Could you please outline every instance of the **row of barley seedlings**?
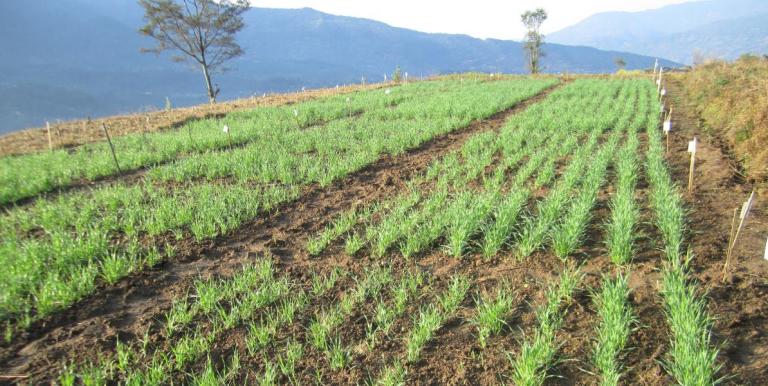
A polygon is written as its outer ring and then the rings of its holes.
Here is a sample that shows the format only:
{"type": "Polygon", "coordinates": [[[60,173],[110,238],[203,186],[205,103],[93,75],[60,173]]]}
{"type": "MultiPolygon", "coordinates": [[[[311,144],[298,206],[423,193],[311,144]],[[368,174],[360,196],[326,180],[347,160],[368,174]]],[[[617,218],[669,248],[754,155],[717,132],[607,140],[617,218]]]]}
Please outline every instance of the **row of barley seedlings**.
{"type": "MultiPolygon", "coordinates": [[[[418,270],[408,270],[396,281],[384,284],[379,280],[378,287],[370,288],[368,298],[377,299],[374,308],[374,313],[369,319],[366,315],[366,325],[365,346],[372,351],[381,338],[389,335],[396,319],[403,316],[409,304],[415,300],[426,280],[426,276],[418,270]],[[391,298],[390,302],[385,301],[385,291],[391,298]]],[[[274,385],[281,384],[280,374],[293,384],[300,384],[297,377],[297,365],[304,355],[305,350],[304,345],[295,338],[288,338],[283,348],[270,359],[265,357],[265,367],[261,377],[256,380],[262,385],[274,385]]],[[[328,339],[330,348],[326,350],[329,357],[329,367],[333,370],[338,370],[351,361],[352,349],[344,346],[340,340],[329,336],[328,339]]],[[[315,376],[318,380],[322,378],[322,371],[318,366],[315,370],[315,376]]],[[[359,288],[352,291],[352,296],[361,293],[359,288]]],[[[310,326],[309,335],[313,331],[310,326]]]]}
{"type": "Polygon", "coordinates": [[[316,256],[323,252],[330,244],[350,231],[357,224],[365,221],[380,208],[374,206],[357,209],[354,209],[344,212],[338,216],[329,224],[316,236],[311,238],[307,241],[306,248],[307,252],[312,256],[316,256]]]}
{"type": "Polygon", "coordinates": [[[114,357],[108,357],[95,364],[65,368],[58,381],[63,384],[72,384],[77,380],[84,384],[102,384],[111,379],[130,385],[149,384],[162,384],[168,381],[174,371],[183,371],[187,365],[200,359],[209,351],[217,336],[258,312],[272,305],[290,293],[291,285],[284,279],[276,278],[272,260],[265,259],[253,265],[244,266],[242,270],[229,279],[198,280],[194,285],[193,303],[187,298],[175,302],[165,314],[162,332],[165,344],[151,352],[148,331],[144,338],[133,344],[117,343],[114,357]]]}
{"type": "MultiPolygon", "coordinates": [[[[247,330],[245,341],[246,354],[251,357],[261,356],[269,346],[276,344],[275,340],[280,329],[293,323],[301,312],[305,311],[310,304],[317,301],[347,275],[345,271],[335,268],[325,275],[313,274],[310,293],[305,292],[302,288],[291,288],[285,291],[283,295],[273,301],[257,315],[256,310],[241,312],[239,317],[228,311],[221,304],[216,305],[216,313],[208,317],[212,326],[212,335],[208,339],[212,342],[234,328],[242,327],[247,330]],[[219,323],[224,327],[218,328],[219,323]],[[217,317],[224,322],[219,322],[217,317]]],[[[201,370],[190,372],[183,372],[188,376],[184,383],[199,384],[215,380],[220,384],[230,384],[234,382],[240,368],[240,352],[235,348],[228,363],[218,370],[209,358],[201,370]]],[[[277,370],[290,381],[295,383],[295,366],[303,352],[303,345],[294,340],[285,341],[286,353],[276,359],[277,366],[267,360],[265,364],[265,376],[259,381],[269,383],[270,379],[278,375],[277,370]]],[[[151,384],[152,377],[144,378],[141,373],[134,378],[128,378],[125,384],[151,384]]],[[[163,368],[154,366],[146,370],[153,377],[163,368]]],[[[170,352],[176,355],[177,351],[176,346],[172,346],[170,352]]],[[[207,346],[208,351],[215,346],[213,342],[207,346]]],[[[153,366],[156,358],[151,358],[153,366]]],[[[182,368],[174,368],[178,371],[183,371],[182,368]]],[[[260,292],[264,288],[259,286],[260,292]]],[[[163,380],[160,384],[167,382],[163,380]]]]}
{"type": "Polygon", "coordinates": [[[342,323],[346,317],[351,314],[366,300],[378,298],[381,293],[392,280],[392,273],[390,268],[377,267],[366,272],[364,277],[357,284],[354,289],[348,293],[333,307],[319,312],[308,326],[308,339],[312,347],[324,353],[332,370],[341,370],[347,366],[351,358],[351,354],[347,347],[342,344],[340,337],[334,336],[334,332],[342,323]]]}
{"type": "MultiPolygon", "coordinates": [[[[597,201],[598,194],[605,181],[607,170],[614,156],[613,154],[619,139],[619,135],[612,135],[608,142],[594,158],[582,181],[578,191],[569,204],[562,219],[552,229],[550,236],[554,252],[560,259],[564,260],[581,245],[588,225],[591,219],[592,210],[597,201]]],[[[618,130],[613,133],[621,133],[623,130],[618,130]]]]}
{"type": "Polygon", "coordinates": [[[257,320],[249,321],[246,326],[247,330],[245,343],[249,356],[256,356],[263,350],[273,343],[278,332],[284,325],[292,323],[297,312],[304,311],[309,304],[309,300],[316,300],[322,297],[348,275],[347,272],[336,267],[326,274],[318,274],[312,271],[311,287],[309,295],[300,290],[290,298],[284,301],[285,305],[281,311],[275,314],[267,314],[257,320]]]}
{"type": "MultiPolygon", "coordinates": [[[[184,128],[158,133],[129,135],[115,138],[113,142],[118,150],[121,168],[127,170],[150,166],[171,160],[191,152],[203,152],[227,148],[234,144],[247,144],[260,141],[262,145],[270,144],[274,133],[284,133],[326,122],[344,118],[352,111],[356,113],[366,112],[366,116],[389,118],[386,114],[392,107],[405,101],[414,105],[436,93],[437,89],[447,90],[450,95],[466,92],[466,87],[456,82],[426,82],[416,86],[398,87],[395,94],[389,95],[380,90],[365,91],[299,103],[291,106],[265,107],[249,111],[232,113],[222,119],[205,119],[187,124],[184,128]],[[222,135],[221,130],[225,124],[231,128],[227,135],[222,135]]],[[[101,143],[81,146],[75,151],[60,150],[17,157],[0,157],[0,169],[4,171],[0,192],[0,201],[8,202],[67,185],[82,178],[90,179],[113,174],[117,172],[107,145],[101,143]]],[[[507,97],[528,96],[549,85],[551,81],[526,84],[519,81],[510,83],[518,94],[507,92],[507,97]]],[[[477,93],[476,88],[471,88],[471,93],[477,93]]],[[[508,104],[519,99],[511,99],[508,104]]]]}
{"type": "MultiPolygon", "coordinates": [[[[458,152],[454,152],[432,163],[423,177],[415,179],[417,185],[436,180],[438,189],[426,201],[422,208],[403,218],[405,212],[395,212],[398,217],[386,219],[369,231],[379,236],[378,242],[373,245],[374,253],[383,254],[396,238],[406,235],[404,240],[400,242],[400,250],[406,258],[412,256],[425,248],[442,235],[448,225],[444,216],[437,215],[445,202],[446,186],[462,186],[486,169],[493,160],[493,156],[503,145],[504,154],[492,177],[486,179],[484,185],[485,190],[498,190],[504,182],[506,170],[532,152],[536,158],[536,162],[528,162],[525,169],[517,174],[517,181],[526,180],[530,174],[536,171],[542,157],[536,151],[536,146],[547,140],[551,149],[556,149],[558,145],[546,132],[539,130],[529,134],[519,130],[511,130],[507,125],[500,136],[492,132],[478,134],[470,138],[458,152]]],[[[449,252],[458,256],[465,250],[467,241],[467,232],[476,231],[473,226],[477,221],[489,217],[481,213],[486,209],[481,206],[475,211],[465,205],[452,205],[453,220],[449,252]],[[468,218],[464,214],[478,214],[468,218]]],[[[348,252],[354,252],[362,246],[362,239],[355,233],[347,240],[348,252]]],[[[568,151],[576,144],[578,136],[570,137],[559,148],[568,151]]],[[[554,163],[550,163],[550,173],[540,173],[549,176],[544,178],[542,183],[554,176],[554,163]]],[[[566,137],[565,132],[559,131],[559,136],[566,137]]]]}
{"type": "Polygon", "coordinates": [[[409,259],[418,253],[422,251],[436,240],[442,232],[444,225],[444,217],[438,214],[446,211],[446,206],[449,199],[449,192],[447,186],[443,185],[439,185],[437,189],[432,194],[420,211],[411,215],[402,223],[405,231],[404,237],[399,243],[398,247],[400,252],[405,258],[409,259]]]}
{"type": "MultiPolygon", "coordinates": [[[[607,242],[612,262],[617,266],[624,267],[625,273],[620,272],[613,278],[605,276],[601,281],[601,289],[592,295],[599,321],[595,333],[596,337],[592,357],[592,362],[596,369],[601,384],[606,386],[619,384],[623,371],[622,362],[628,340],[636,322],[629,300],[630,290],[628,284],[628,279],[635,235],[635,227],[638,221],[639,213],[635,204],[634,191],[636,182],[638,141],[637,136],[637,124],[629,128],[627,140],[623,148],[617,153],[616,168],[617,183],[616,190],[611,202],[612,216],[610,222],[606,224],[607,242]]],[[[637,106],[638,116],[642,119],[645,114],[645,106],[637,106]]]]}
{"type": "Polygon", "coordinates": [[[227,152],[201,154],[188,157],[169,165],[153,169],[150,174],[154,179],[184,181],[196,178],[219,178],[232,176],[239,180],[288,183],[316,182],[324,187],[350,172],[376,160],[382,153],[399,154],[436,136],[450,132],[502,109],[508,105],[535,93],[536,89],[523,83],[516,87],[503,88],[496,86],[483,90],[473,88],[468,90],[450,89],[445,94],[435,93],[413,103],[400,105],[389,115],[380,117],[366,115],[356,118],[354,125],[349,125],[347,120],[332,122],[321,129],[271,134],[273,138],[266,138],[261,142],[227,152]]]}
{"type": "Polygon", "coordinates": [[[637,154],[639,142],[634,132],[631,132],[626,144],[617,156],[616,167],[616,190],[610,203],[611,213],[611,218],[606,227],[606,242],[612,262],[617,265],[626,265],[630,263],[634,252],[635,232],[639,222],[640,212],[635,199],[635,189],[639,166],[637,154]]]}
{"type": "Polygon", "coordinates": [[[397,319],[403,316],[407,310],[407,307],[417,299],[427,281],[427,276],[420,271],[413,269],[405,272],[396,283],[391,284],[389,290],[391,297],[391,301],[387,302],[384,297],[379,297],[374,308],[374,314],[370,319],[366,318],[366,330],[365,343],[369,350],[374,350],[381,338],[389,336],[397,319]]]}
{"type": "Polygon", "coordinates": [[[482,239],[479,245],[484,259],[490,259],[499,251],[508,240],[518,219],[530,196],[531,190],[523,185],[536,172],[535,187],[540,187],[548,183],[554,176],[554,163],[553,159],[559,154],[561,149],[565,149],[568,153],[574,148],[579,136],[575,135],[566,140],[566,144],[561,148],[559,141],[565,132],[561,131],[551,136],[546,148],[539,152],[532,155],[516,172],[512,179],[512,183],[508,193],[494,209],[493,216],[484,226],[482,239]],[[551,164],[552,170],[548,167],[541,169],[540,165],[545,162],[551,164]]]}
{"type": "Polygon", "coordinates": [[[471,237],[479,232],[500,200],[502,193],[498,190],[477,193],[472,191],[465,191],[458,193],[451,204],[447,209],[445,213],[446,220],[445,231],[445,235],[446,243],[444,247],[447,253],[456,258],[460,258],[469,249],[471,237]]]}
{"type": "MultiPolygon", "coordinates": [[[[563,143],[557,143],[556,138],[566,137],[565,131],[559,131],[556,135],[548,136],[546,131],[537,131],[526,138],[522,135],[514,135],[504,134],[504,139],[513,143],[509,145],[500,141],[501,136],[494,141],[507,149],[511,147],[521,150],[516,155],[509,157],[516,161],[510,162],[505,159],[509,153],[505,152],[496,170],[495,176],[488,179],[484,185],[485,191],[481,193],[479,198],[472,199],[469,192],[460,192],[453,195],[442,214],[438,214],[435,207],[434,213],[422,212],[421,217],[426,217],[428,221],[423,221],[417,217],[413,223],[419,225],[416,229],[410,232],[401,251],[407,258],[429,246],[443,234],[446,238],[448,252],[456,257],[463,255],[470,246],[471,237],[487,227],[493,210],[497,210],[501,199],[499,192],[504,182],[503,172],[528,154],[533,154],[525,165],[517,171],[512,189],[529,178],[532,173],[538,172],[545,177],[536,179],[543,184],[554,178],[554,162],[549,163],[550,167],[543,170],[538,169],[538,165],[552,153],[552,158],[556,155],[566,155],[578,142],[578,135],[571,136],[563,143]],[[535,147],[548,140],[547,150],[541,152],[535,147]]],[[[476,179],[476,174],[463,174],[461,168],[467,168],[467,162],[462,163],[456,158],[447,158],[447,161],[438,168],[431,169],[428,173],[442,181],[466,183],[460,176],[466,175],[476,179]]],[[[463,148],[464,160],[472,160],[472,150],[478,147],[471,145],[463,148]]],[[[493,140],[487,135],[472,144],[481,143],[494,149],[500,147],[488,145],[493,140]]],[[[485,162],[482,167],[469,166],[468,171],[485,169],[485,162]]],[[[494,233],[501,236],[502,227],[500,225],[494,233]]],[[[489,160],[489,156],[479,156],[478,159],[489,160]]],[[[522,196],[517,195],[517,200],[522,200],[522,196]]],[[[508,212],[513,212],[510,204],[508,212]]],[[[498,236],[496,240],[504,238],[498,236]]],[[[475,153],[484,153],[476,150],[475,153]]]]}
{"type": "MultiPolygon", "coordinates": [[[[185,127],[168,131],[119,136],[112,139],[118,153],[121,170],[133,170],[168,161],[189,153],[219,150],[256,141],[270,130],[281,131],[295,130],[297,121],[304,127],[345,117],[350,108],[358,113],[367,110],[385,108],[383,101],[389,98],[380,91],[363,91],[349,94],[350,102],[346,102],[344,97],[329,97],[298,103],[291,106],[263,107],[244,112],[233,113],[222,119],[215,118],[186,123],[185,127]],[[225,124],[232,129],[226,135],[221,132],[225,124]],[[293,109],[298,113],[294,118],[293,109]]],[[[67,186],[82,179],[90,180],[111,175],[118,172],[106,143],[84,145],[71,150],[58,150],[14,157],[0,157],[0,187],[0,203],[6,203],[67,186]]]]}
{"type": "Polygon", "coordinates": [[[171,233],[180,237],[187,233],[198,239],[206,239],[231,230],[243,221],[296,195],[296,189],[278,187],[262,189],[236,185],[224,190],[217,186],[203,184],[187,190],[168,192],[141,185],[129,187],[118,185],[88,193],[80,193],[59,197],[56,201],[39,200],[34,206],[18,210],[9,218],[0,241],[0,262],[8,268],[4,273],[4,280],[0,281],[0,319],[16,318],[19,327],[25,328],[35,319],[66,307],[97,288],[100,283],[113,284],[126,275],[157,263],[174,252],[173,247],[142,246],[142,239],[171,233]],[[29,232],[36,228],[43,232],[29,232]]]}
{"type": "Polygon", "coordinates": [[[593,294],[593,299],[597,312],[599,323],[596,328],[595,346],[593,351],[592,362],[597,370],[601,385],[608,386],[618,385],[623,373],[623,367],[621,363],[628,340],[636,322],[629,300],[630,290],[627,275],[619,273],[615,278],[603,277],[600,291],[593,294]]]}
{"type": "Polygon", "coordinates": [[[375,225],[367,228],[365,235],[366,240],[370,243],[372,255],[380,257],[384,256],[389,248],[399,239],[403,236],[405,230],[402,224],[405,222],[409,213],[419,202],[422,198],[422,192],[418,190],[411,190],[409,193],[399,196],[393,201],[391,210],[384,214],[380,222],[375,225]]]}
{"type": "Polygon", "coordinates": [[[250,357],[255,358],[260,356],[264,357],[264,370],[256,381],[260,384],[267,385],[273,385],[278,384],[281,375],[294,384],[298,384],[296,370],[297,364],[304,355],[305,346],[294,337],[286,339],[282,351],[270,359],[265,355],[270,346],[278,347],[276,339],[279,331],[294,322],[300,313],[304,312],[339,283],[348,273],[336,267],[324,275],[312,273],[311,288],[308,295],[303,291],[298,291],[283,301],[280,307],[273,313],[267,313],[257,320],[251,320],[246,323],[247,332],[245,342],[247,353],[250,357]]]}
{"type": "MultiPolygon", "coordinates": [[[[528,217],[522,226],[516,244],[516,254],[518,258],[527,257],[546,242],[552,228],[556,223],[561,211],[572,198],[572,190],[578,186],[582,181],[589,162],[597,146],[603,131],[610,127],[615,127],[609,136],[606,144],[598,151],[596,159],[607,159],[626,128],[621,122],[631,113],[632,104],[627,103],[617,106],[615,102],[610,102],[590,112],[585,111],[575,112],[581,115],[581,124],[589,127],[590,137],[586,144],[575,155],[548,196],[537,203],[538,215],[534,217],[528,217]]],[[[623,101],[631,89],[626,82],[619,83],[605,83],[599,88],[603,95],[617,93],[619,101],[623,101]]]]}
{"type": "Polygon", "coordinates": [[[372,383],[378,385],[404,385],[407,374],[405,364],[418,362],[426,344],[433,339],[434,335],[450,318],[454,316],[464,299],[471,284],[469,279],[461,275],[457,275],[452,277],[448,286],[437,298],[435,302],[422,307],[413,318],[412,326],[404,340],[406,357],[404,362],[400,360],[395,361],[383,369],[379,375],[372,383]]]}
{"type": "MultiPolygon", "coordinates": [[[[718,349],[711,343],[712,318],[707,311],[706,299],[700,293],[699,288],[687,272],[692,255],[684,253],[685,212],[682,198],[667,169],[664,158],[664,149],[658,127],[656,111],[647,113],[648,121],[647,125],[648,143],[646,171],[651,189],[650,202],[655,214],[655,223],[661,234],[664,242],[666,259],[662,272],[662,285],[661,294],[664,300],[665,312],[672,336],[668,353],[664,361],[664,366],[680,385],[710,385],[719,383],[722,379],[716,377],[721,366],[717,361],[718,349]]],[[[653,99],[650,83],[646,88],[646,98],[653,99]]]]}
{"type": "Polygon", "coordinates": [[[542,385],[548,376],[549,369],[553,367],[557,362],[556,356],[559,349],[559,345],[556,339],[556,335],[563,323],[565,310],[567,306],[571,301],[574,290],[581,281],[583,276],[578,269],[568,266],[560,274],[558,282],[550,284],[545,293],[546,300],[544,304],[536,309],[536,319],[538,324],[534,328],[534,330],[524,337],[520,351],[516,357],[508,353],[513,369],[511,378],[515,385],[522,386],[542,385]]]}
{"type": "MultiPolygon", "coordinates": [[[[549,231],[559,217],[561,210],[570,199],[571,192],[581,180],[588,165],[588,161],[597,145],[598,135],[593,134],[587,144],[581,149],[576,154],[546,198],[537,203],[537,215],[526,218],[521,226],[515,248],[515,253],[518,259],[525,258],[544,244],[549,231]]],[[[601,151],[606,157],[608,153],[601,151]]]]}
{"type": "MultiPolygon", "coordinates": [[[[515,208],[519,208],[527,198],[527,194],[520,194],[517,185],[528,179],[533,173],[542,171],[537,167],[551,154],[563,150],[567,152],[574,147],[578,139],[578,135],[569,138],[563,146],[556,139],[566,136],[564,131],[549,137],[545,131],[540,131],[526,137],[522,135],[505,136],[504,140],[510,140],[519,151],[513,155],[509,155],[512,160],[507,160],[507,155],[503,155],[493,175],[484,182],[482,191],[478,193],[459,189],[452,197],[441,214],[436,211],[422,213],[426,220],[417,219],[414,223],[419,225],[408,236],[401,251],[407,258],[429,246],[443,234],[446,238],[446,250],[455,257],[460,257],[472,247],[471,240],[474,235],[487,231],[491,222],[497,217],[503,220],[495,226],[490,226],[493,234],[498,236],[491,242],[502,243],[506,238],[504,220],[508,221],[508,226],[516,219],[515,208]],[[503,201],[502,189],[507,185],[505,171],[530,154],[530,158],[517,170],[510,187],[511,197],[503,201]],[[545,151],[540,151],[536,147],[546,142],[545,151]]],[[[464,164],[457,163],[452,167],[444,167],[441,181],[450,181],[455,184],[463,184],[467,180],[454,177],[462,173],[452,171],[462,168],[464,164]]],[[[469,170],[481,170],[477,167],[470,167],[469,170]]],[[[502,135],[495,142],[502,143],[502,135]]],[[[552,169],[551,176],[555,175],[552,169]]]]}

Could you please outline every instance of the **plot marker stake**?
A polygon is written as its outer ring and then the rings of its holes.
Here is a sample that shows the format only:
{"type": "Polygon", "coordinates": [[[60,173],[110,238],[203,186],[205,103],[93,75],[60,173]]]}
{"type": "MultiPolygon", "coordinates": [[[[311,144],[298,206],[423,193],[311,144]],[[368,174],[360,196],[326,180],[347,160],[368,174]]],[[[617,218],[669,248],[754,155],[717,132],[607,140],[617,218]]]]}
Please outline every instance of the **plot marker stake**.
{"type": "Polygon", "coordinates": [[[117,159],[114,147],[107,129],[106,125],[102,122],[102,129],[107,139],[111,152],[114,161],[116,166],[119,173],[123,173],[122,172],[117,159]]]}
{"type": "Polygon", "coordinates": [[[764,258],[766,260],[768,260],[768,238],[766,241],[766,245],[765,249],[764,258]]]}
{"type": "Polygon", "coordinates": [[[52,139],[50,125],[48,121],[46,121],[46,126],[48,142],[49,151],[52,151],[52,139]]]}
{"type": "Polygon", "coordinates": [[[695,167],[695,158],[697,149],[698,141],[697,137],[694,137],[693,141],[689,141],[688,148],[688,152],[691,153],[688,184],[688,190],[690,194],[693,190],[694,171],[695,167]]]}
{"type": "MultiPolygon", "coordinates": [[[[740,235],[749,216],[749,213],[754,203],[755,192],[753,190],[747,201],[742,204],[741,211],[739,215],[740,220],[735,232],[733,234],[733,226],[735,223],[735,216],[732,226],[732,239],[729,244],[726,256],[726,261],[723,270],[723,282],[725,282],[727,277],[727,272],[734,249],[740,235]]],[[[738,211],[738,209],[734,212],[738,211]]]]}

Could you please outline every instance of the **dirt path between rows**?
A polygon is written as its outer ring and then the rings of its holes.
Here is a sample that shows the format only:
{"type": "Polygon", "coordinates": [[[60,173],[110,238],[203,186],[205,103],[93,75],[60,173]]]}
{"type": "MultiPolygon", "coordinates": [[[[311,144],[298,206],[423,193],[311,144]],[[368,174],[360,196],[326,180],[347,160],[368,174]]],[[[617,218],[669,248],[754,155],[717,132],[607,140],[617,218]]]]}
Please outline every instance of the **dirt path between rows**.
{"type": "Polygon", "coordinates": [[[405,183],[418,172],[425,170],[432,160],[460,147],[470,136],[483,131],[498,130],[508,117],[543,99],[559,86],[553,86],[538,95],[461,130],[433,139],[420,147],[397,156],[385,155],[376,162],[325,188],[314,185],[305,188],[299,198],[268,214],[247,223],[226,235],[204,243],[195,243],[190,240],[180,241],[178,258],[125,279],[112,287],[104,288],[66,310],[34,324],[32,328],[0,351],[0,374],[21,374],[29,376],[23,382],[42,383],[55,378],[64,362],[75,360],[79,363],[95,359],[101,351],[113,351],[117,337],[122,342],[133,342],[170,307],[172,300],[186,293],[198,277],[227,276],[257,255],[269,252],[278,257],[282,269],[309,271],[318,267],[319,260],[309,258],[303,248],[306,240],[342,211],[396,194],[405,188],[405,183]]]}
{"type": "Polygon", "coordinates": [[[667,86],[674,110],[673,129],[668,157],[674,179],[679,183],[682,191],[686,191],[690,157],[687,151],[687,142],[697,135],[700,141],[696,155],[695,190],[686,196],[689,213],[689,238],[693,255],[692,273],[700,282],[707,295],[710,313],[715,319],[713,341],[720,346],[719,362],[723,365],[719,375],[725,377],[724,384],[768,385],[768,261],[763,259],[768,233],[768,197],[757,196],[744,230],[733,253],[730,272],[732,276],[729,282],[722,282],[722,273],[734,209],[739,209],[754,187],[746,181],[725,141],[714,132],[707,132],[701,128],[700,119],[689,104],[685,103],[685,96],[680,84],[673,79],[667,86]]]}

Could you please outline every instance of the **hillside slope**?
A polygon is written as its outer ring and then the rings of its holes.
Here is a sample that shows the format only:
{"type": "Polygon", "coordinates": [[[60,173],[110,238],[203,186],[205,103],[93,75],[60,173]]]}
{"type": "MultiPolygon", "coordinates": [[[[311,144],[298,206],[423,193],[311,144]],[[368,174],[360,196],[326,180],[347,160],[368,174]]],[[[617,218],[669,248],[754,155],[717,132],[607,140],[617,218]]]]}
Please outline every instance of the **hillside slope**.
{"type": "MultiPolygon", "coordinates": [[[[163,107],[167,96],[175,107],[205,102],[201,78],[196,69],[173,63],[168,58],[139,54],[140,48],[152,44],[136,32],[142,22],[141,10],[134,0],[62,0],[54,2],[44,0],[12,1],[0,2],[0,42],[5,58],[0,65],[4,77],[0,82],[0,133],[40,125],[45,121],[90,116],[100,116],[163,107]]],[[[279,92],[360,82],[362,77],[372,81],[380,81],[398,65],[413,76],[452,72],[475,71],[520,73],[524,71],[522,51],[519,42],[477,39],[461,35],[429,34],[390,26],[376,21],[329,15],[310,9],[270,9],[254,8],[245,15],[246,27],[237,38],[247,54],[230,64],[231,71],[214,76],[214,80],[222,89],[221,99],[229,99],[267,92],[279,92]]],[[[653,59],[642,56],[552,44],[546,46],[545,70],[551,72],[605,72],[614,70],[613,58],[622,56],[630,69],[648,67],[653,59]]]]}
{"type": "Polygon", "coordinates": [[[768,60],[764,59],[746,57],[731,64],[715,62],[700,66],[688,73],[677,75],[681,81],[688,99],[709,130],[724,138],[745,170],[748,177],[757,182],[765,183],[768,176],[768,113],[764,108],[768,103],[768,60]]]}
{"type": "Polygon", "coordinates": [[[727,59],[734,59],[744,52],[766,52],[766,40],[768,40],[768,30],[764,27],[768,22],[768,2],[760,0],[708,0],[672,5],[653,10],[638,12],[607,12],[594,15],[574,25],[548,35],[550,41],[573,45],[586,45],[602,49],[626,51],[646,55],[663,57],[690,64],[694,50],[727,59]]]}

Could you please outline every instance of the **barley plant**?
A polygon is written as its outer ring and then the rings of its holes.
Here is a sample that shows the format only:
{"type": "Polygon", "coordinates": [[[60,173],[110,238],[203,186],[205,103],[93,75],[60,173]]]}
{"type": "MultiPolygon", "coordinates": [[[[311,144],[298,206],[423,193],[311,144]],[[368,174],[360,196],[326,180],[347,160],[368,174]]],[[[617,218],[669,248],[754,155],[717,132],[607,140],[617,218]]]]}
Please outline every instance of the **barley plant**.
{"type": "Polygon", "coordinates": [[[596,333],[596,340],[592,358],[593,364],[597,368],[601,385],[608,386],[615,386],[619,384],[623,369],[621,361],[635,321],[629,301],[630,290],[628,286],[627,277],[623,275],[619,275],[614,279],[603,277],[601,290],[593,295],[599,322],[596,333]]]}
{"type": "Polygon", "coordinates": [[[611,220],[606,226],[606,243],[610,252],[610,257],[614,264],[625,265],[631,261],[633,255],[636,227],[639,222],[640,213],[634,197],[637,175],[639,171],[637,155],[638,140],[634,132],[630,132],[630,136],[625,146],[617,155],[616,170],[617,178],[616,191],[610,204],[611,210],[611,220]]]}
{"type": "Polygon", "coordinates": [[[499,334],[506,325],[507,320],[514,307],[514,299],[511,294],[511,290],[505,285],[498,289],[495,297],[483,298],[476,299],[477,308],[476,315],[471,321],[476,327],[478,331],[478,340],[482,348],[485,348],[489,337],[493,335],[499,334]]]}
{"type": "Polygon", "coordinates": [[[536,310],[536,316],[538,323],[533,333],[524,339],[520,352],[517,357],[509,356],[513,368],[512,379],[515,384],[528,386],[537,385],[542,385],[547,378],[549,369],[556,364],[556,356],[559,346],[556,340],[556,334],[563,322],[563,309],[570,301],[575,288],[582,279],[582,275],[578,269],[567,267],[560,275],[558,283],[550,285],[545,293],[546,303],[536,310]]]}

